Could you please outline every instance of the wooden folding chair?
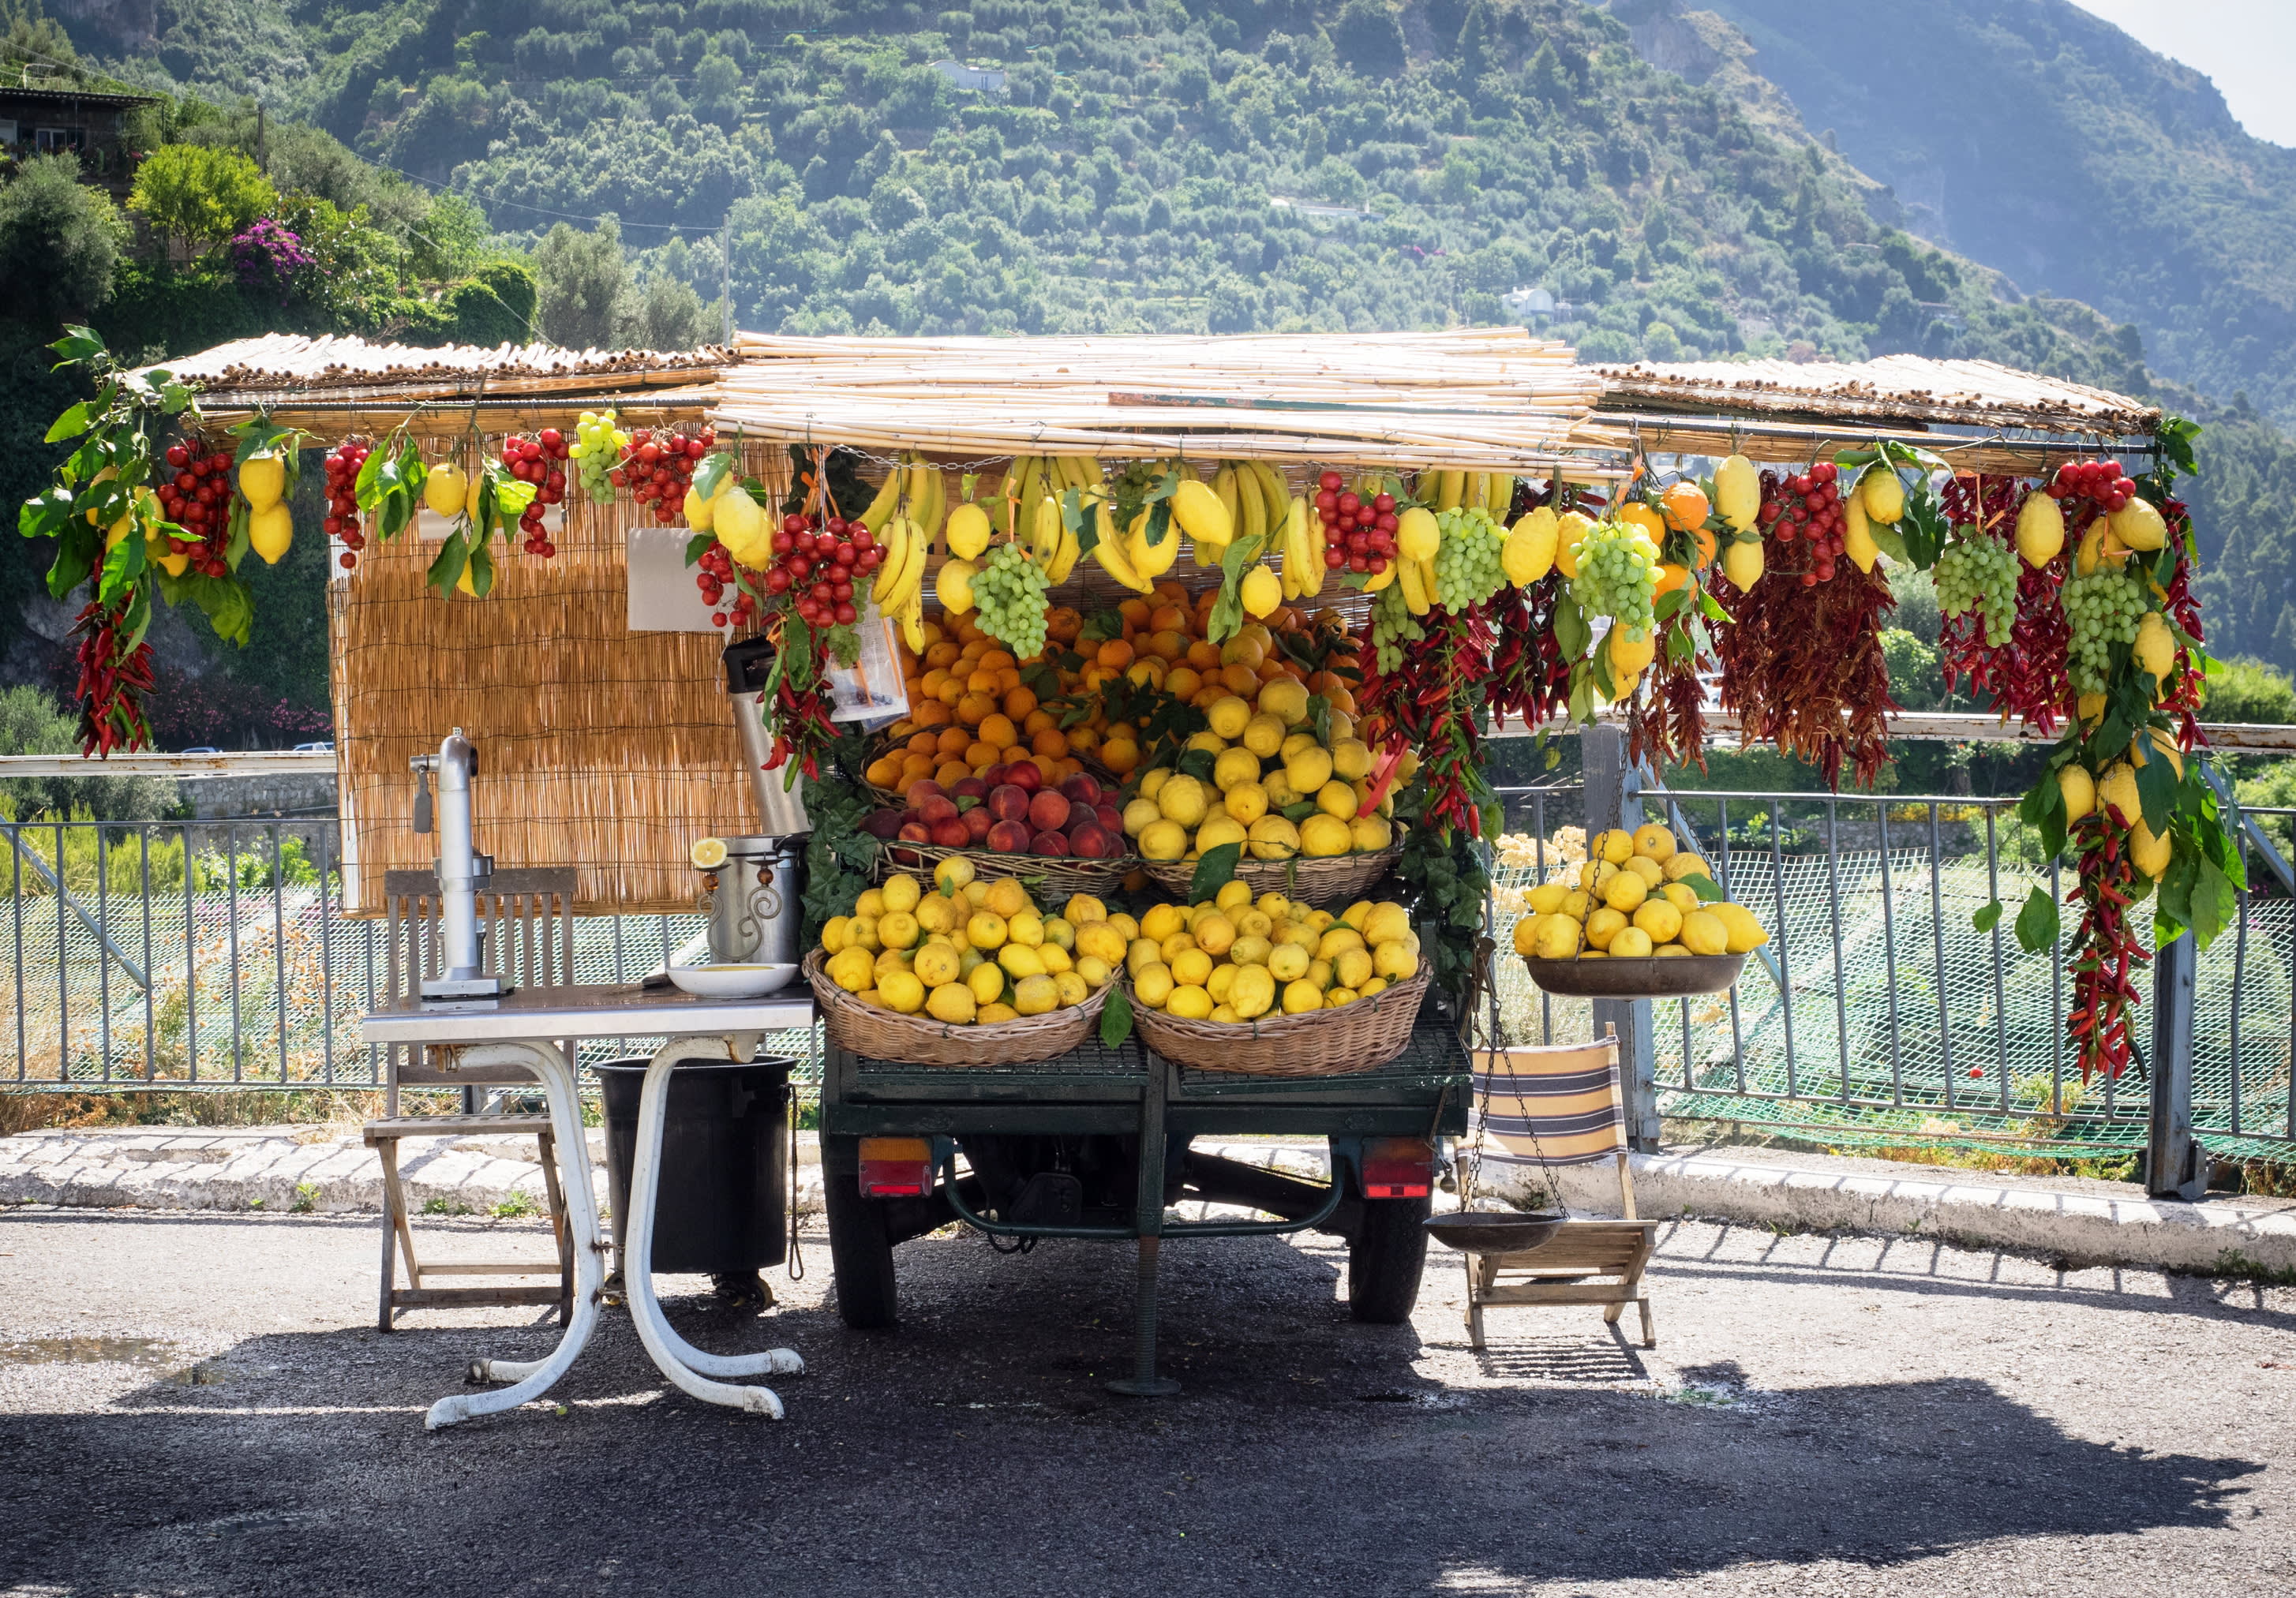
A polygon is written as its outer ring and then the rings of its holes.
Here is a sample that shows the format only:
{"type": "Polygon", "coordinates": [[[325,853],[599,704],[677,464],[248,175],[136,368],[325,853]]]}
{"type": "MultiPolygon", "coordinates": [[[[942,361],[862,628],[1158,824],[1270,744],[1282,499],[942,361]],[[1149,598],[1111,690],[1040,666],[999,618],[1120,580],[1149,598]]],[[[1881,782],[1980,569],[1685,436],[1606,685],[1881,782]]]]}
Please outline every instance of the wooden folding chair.
{"type": "Polygon", "coordinates": [[[1486,1165],[1546,1168],[1591,1163],[1608,1156],[1615,1160],[1623,1219],[1568,1218],[1539,1248],[1515,1253],[1467,1253],[1466,1323],[1472,1348],[1485,1347],[1484,1309],[1502,1306],[1601,1305],[1605,1323],[1615,1325],[1629,1303],[1639,1312],[1643,1347],[1654,1347],[1656,1340],[1644,1272],[1652,1251],[1657,1221],[1636,1218],[1615,1037],[1584,1045],[1513,1048],[1478,1053],[1475,1061],[1477,1100],[1481,1112],[1482,1160],[1486,1165]]]}
{"type": "MultiPolygon", "coordinates": [[[[548,1114],[486,1112],[481,1102],[488,1089],[534,1085],[532,1074],[519,1067],[457,1068],[454,1053],[398,1045],[388,1052],[385,1116],[365,1124],[364,1142],[377,1151],[381,1164],[383,1207],[379,1329],[391,1332],[395,1312],[405,1308],[471,1306],[557,1305],[562,1326],[570,1319],[573,1287],[572,1242],[557,1170],[554,1136],[548,1114]],[[537,1140],[556,1251],[555,1261],[428,1261],[418,1256],[398,1168],[398,1142],[405,1137],[488,1135],[531,1133],[537,1140]],[[400,1116],[399,1091],[404,1085],[463,1088],[463,1113],[446,1116],[400,1116]],[[556,1276],[548,1286],[434,1287],[426,1279],[441,1276],[532,1277],[556,1276]],[[409,1285],[398,1287],[394,1248],[403,1255],[409,1285]]],[[[576,873],[570,867],[497,871],[479,895],[485,962],[520,987],[563,986],[572,981],[572,911],[576,873]]],[[[387,944],[386,996],[403,997],[439,970],[441,901],[435,873],[392,870],[385,873],[387,944]]]]}

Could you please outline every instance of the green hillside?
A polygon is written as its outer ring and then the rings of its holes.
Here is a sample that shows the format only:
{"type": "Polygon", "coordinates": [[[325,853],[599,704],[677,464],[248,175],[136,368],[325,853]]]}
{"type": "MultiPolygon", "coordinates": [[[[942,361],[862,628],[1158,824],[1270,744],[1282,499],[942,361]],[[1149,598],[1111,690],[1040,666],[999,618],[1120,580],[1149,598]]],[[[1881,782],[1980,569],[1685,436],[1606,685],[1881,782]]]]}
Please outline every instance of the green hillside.
{"type": "MultiPolygon", "coordinates": [[[[2296,339],[2296,152],[2247,135],[2207,78],[2152,52],[2067,0],[1831,0],[1819,30],[1808,0],[1691,0],[1735,22],[1754,47],[1747,66],[1786,93],[1811,129],[1830,130],[1847,158],[1890,188],[1909,229],[2007,273],[2024,289],[2077,298],[2140,327],[2160,372],[2201,389],[2226,396],[2241,392],[2284,425],[2296,422],[2296,372],[2286,357],[2296,339]]],[[[1675,0],[1611,0],[1647,38],[1684,29],[1675,0]]]]}
{"type": "MultiPolygon", "coordinates": [[[[1921,354],[1984,356],[2233,419],[2202,446],[2225,476],[2202,521],[2213,580],[2238,586],[2218,643],[2296,666],[2296,606],[2267,576],[2296,546],[2274,493],[2288,446],[2232,397],[2243,387],[2270,416],[2274,375],[2255,349],[2208,331],[2266,325],[2263,314],[2224,307],[2177,322],[2142,287],[2208,266],[2233,291],[2267,299],[2266,203],[2248,220],[2218,194],[2238,131],[2208,121],[2206,90],[2056,0],[1923,0],[1921,16],[1979,44],[1994,98],[2019,101],[2015,117],[1941,84],[1948,50],[1795,50],[1786,0],[1730,0],[1752,45],[1716,15],[1660,0],[977,0],[947,8],[798,0],[543,0],[517,10],[458,0],[153,0],[150,37],[105,33],[130,7],[67,4],[78,41],[121,75],[229,101],[254,87],[275,119],[307,119],[406,189],[468,195],[506,244],[536,248],[543,331],[573,340],[695,325],[728,276],[742,325],[789,331],[1037,332],[1423,327],[1530,319],[1597,359],[1921,354]],[[2129,201],[2086,200],[2056,223],[1981,189],[1935,216],[1887,189],[1890,144],[1866,171],[1862,126],[1919,144],[1921,129],[1982,112],[2011,137],[2098,138],[2152,175],[2129,201]],[[611,215],[664,316],[590,325],[558,309],[585,298],[556,285],[602,263],[577,233],[611,215]],[[2097,78],[2147,71],[2144,115],[2093,124],[2097,78]],[[2152,135],[2195,119],[2196,202],[2152,135]],[[2079,71],[2034,76],[2041,22],[2058,28],[2079,71]],[[2002,244],[2022,236],[2060,271],[2002,244]],[[1967,34],[1997,10],[2005,33],[1967,34]]],[[[2017,155],[2003,193],[2046,181],[2050,160],[2017,155]]],[[[1856,0],[1871,21],[1906,9],[1856,0]]]]}

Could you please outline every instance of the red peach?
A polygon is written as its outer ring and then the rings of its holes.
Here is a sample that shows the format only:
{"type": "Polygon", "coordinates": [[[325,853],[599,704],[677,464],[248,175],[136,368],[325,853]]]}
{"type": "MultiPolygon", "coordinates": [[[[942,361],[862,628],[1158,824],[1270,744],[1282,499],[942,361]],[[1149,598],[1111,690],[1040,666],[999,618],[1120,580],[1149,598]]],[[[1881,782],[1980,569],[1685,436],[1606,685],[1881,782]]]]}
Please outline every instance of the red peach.
{"type": "Polygon", "coordinates": [[[1069,837],[1072,853],[1078,858],[1104,858],[1109,853],[1109,835],[1095,823],[1082,823],[1071,829],[1069,837]]]}
{"type": "Polygon", "coordinates": [[[980,777],[968,777],[960,780],[951,785],[947,791],[952,799],[973,798],[984,799],[991,786],[980,777]]]}
{"type": "Polygon", "coordinates": [[[989,811],[984,806],[977,806],[963,813],[962,824],[966,830],[969,841],[976,845],[984,841],[995,824],[989,811]]]}
{"type": "Polygon", "coordinates": [[[1123,834],[1121,812],[1116,806],[1103,802],[1097,806],[1095,813],[1099,825],[1113,837],[1120,838],[1123,834]]]}
{"type": "Polygon", "coordinates": [[[1030,834],[1025,823],[1016,820],[1004,820],[994,823],[985,839],[988,849],[1001,853],[1016,854],[1028,852],[1030,846],[1030,834]]]}
{"type": "Polygon", "coordinates": [[[1004,781],[1033,793],[1043,786],[1042,772],[1031,759],[1012,762],[1006,768],[1004,781]]]}
{"type": "Polygon", "coordinates": [[[1028,791],[1015,785],[1007,783],[992,788],[988,798],[987,806],[996,821],[1020,821],[1028,818],[1030,813],[1030,799],[1028,791]]]}
{"type": "Polygon", "coordinates": [[[1059,784],[1059,791],[1073,802],[1089,807],[1097,806],[1102,791],[1099,783],[1090,774],[1079,772],[1059,784]]]}
{"type": "Polygon", "coordinates": [[[945,791],[939,783],[930,779],[921,779],[908,786],[904,796],[908,806],[913,808],[920,807],[925,799],[942,795],[945,791]]]}
{"type": "Polygon", "coordinates": [[[927,798],[915,807],[919,816],[931,825],[937,826],[945,822],[957,819],[960,813],[954,800],[943,794],[937,794],[927,798]]]}
{"type": "Polygon", "coordinates": [[[1044,831],[1036,834],[1029,846],[1029,852],[1037,856],[1054,857],[1066,857],[1071,853],[1068,840],[1058,832],[1044,831]]]}
{"type": "Polygon", "coordinates": [[[1068,824],[1071,807],[1069,799],[1055,790],[1046,789],[1036,792],[1028,808],[1029,819],[1039,832],[1058,832],[1068,824]]]}
{"type": "Polygon", "coordinates": [[[960,817],[954,816],[933,824],[931,840],[937,846],[951,848],[964,848],[972,840],[965,822],[960,817]]]}

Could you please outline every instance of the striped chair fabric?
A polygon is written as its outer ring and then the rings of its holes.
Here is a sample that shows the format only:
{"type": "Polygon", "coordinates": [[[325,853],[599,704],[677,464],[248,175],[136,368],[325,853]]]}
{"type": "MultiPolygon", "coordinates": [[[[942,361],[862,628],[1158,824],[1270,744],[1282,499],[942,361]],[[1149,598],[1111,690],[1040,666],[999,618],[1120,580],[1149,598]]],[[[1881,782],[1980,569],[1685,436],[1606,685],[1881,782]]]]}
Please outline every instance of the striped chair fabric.
{"type": "Polygon", "coordinates": [[[1644,1347],[1655,1346],[1653,1319],[1643,1274],[1653,1250],[1657,1221],[1636,1219],[1615,1037],[1581,1045],[1516,1048],[1477,1053],[1473,1066],[1484,1163],[1521,1167],[1578,1165],[1611,1160],[1619,1178],[1621,1218],[1569,1218],[1539,1247],[1514,1253],[1471,1253],[1464,1256],[1467,1281],[1465,1313],[1471,1344],[1479,1350],[1485,1347],[1484,1315],[1487,1307],[1578,1305],[1602,1306],[1605,1323],[1615,1326],[1629,1304],[1637,1309],[1644,1347]]]}
{"type": "Polygon", "coordinates": [[[1579,1045],[1479,1053],[1474,1059],[1474,1087],[1485,1136],[1483,1160],[1497,1165],[1559,1166],[1590,1163],[1616,1154],[1627,1145],[1614,1046],[1605,1041],[1579,1045]]]}

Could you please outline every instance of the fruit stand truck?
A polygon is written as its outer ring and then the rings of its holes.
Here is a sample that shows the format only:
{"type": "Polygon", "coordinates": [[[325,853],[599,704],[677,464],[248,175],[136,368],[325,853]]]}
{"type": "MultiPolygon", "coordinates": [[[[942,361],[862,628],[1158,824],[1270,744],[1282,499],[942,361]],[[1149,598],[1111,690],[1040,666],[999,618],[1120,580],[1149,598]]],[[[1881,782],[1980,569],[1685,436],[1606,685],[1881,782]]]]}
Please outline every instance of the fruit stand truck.
{"type": "Polygon", "coordinates": [[[1415,1304],[1426,1252],[1425,1220],[1447,1140],[1465,1132],[1470,1080],[1458,1024],[1431,999],[1399,1056],[1362,1073],[1292,1078],[1241,1075],[1178,1067],[1157,1055],[1136,1036],[1111,1046],[1094,1037],[1064,1055],[1031,1064],[969,1068],[922,1067],[859,1056],[830,1044],[824,1064],[821,1133],[827,1219],[840,1315],[853,1328],[890,1329],[898,1320],[898,1245],[958,1220],[998,1239],[1078,1238],[1135,1241],[1138,1257],[1136,1371],[1114,1389],[1142,1395],[1177,1390],[1155,1372],[1157,1269],[1160,1242],[1314,1230],[1349,1243],[1348,1299],[1354,1319],[1383,1325],[1405,1322],[1415,1304]],[[1193,1147],[1194,1142],[1275,1135],[1328,1140],[1330,1180],[1312,1182],[1193,1147]],[[1180,1220],[1167,1212],[1184,1199],[1236,1208],[1257,1216],[1180,1220]]]}

